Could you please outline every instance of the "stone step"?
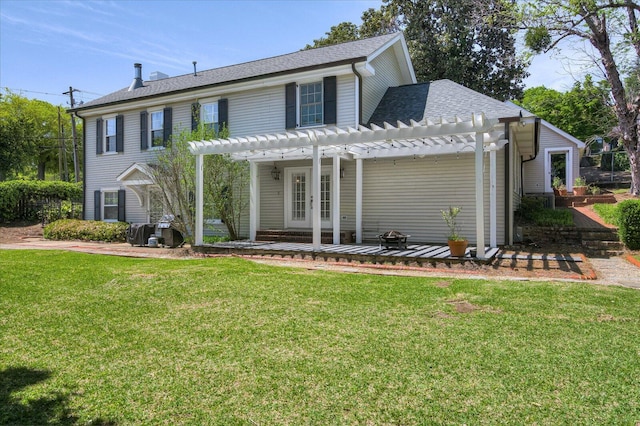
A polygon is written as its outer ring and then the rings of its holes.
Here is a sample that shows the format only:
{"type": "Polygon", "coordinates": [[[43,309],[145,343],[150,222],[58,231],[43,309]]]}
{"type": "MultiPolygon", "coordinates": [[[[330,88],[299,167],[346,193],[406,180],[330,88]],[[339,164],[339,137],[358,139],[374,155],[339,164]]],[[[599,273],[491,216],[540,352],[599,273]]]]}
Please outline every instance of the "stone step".
{"type": "Polygon", "coordinates": [[[607,229],[605,230],[585,230],[581,232],[581,236],[583,241],[619,241],[619,237],[617,231],[613,229],[607,229]]]}
{"type": "Polygon", "coordinates": [[[624,244],[619,241],[599,241],[591,240],[593,241],[588,241],[582,240],[582,246],[590,250],[612,250],[616,251],[620,250],[624,251],[624,244]]]}

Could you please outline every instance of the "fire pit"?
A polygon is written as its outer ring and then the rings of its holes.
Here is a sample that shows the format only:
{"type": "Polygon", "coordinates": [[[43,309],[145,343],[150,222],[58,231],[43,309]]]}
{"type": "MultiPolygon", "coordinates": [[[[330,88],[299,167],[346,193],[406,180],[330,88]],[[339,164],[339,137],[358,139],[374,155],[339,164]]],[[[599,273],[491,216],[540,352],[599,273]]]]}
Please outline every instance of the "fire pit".
{"type": "Polygon", "coordinates": [[[394,246],[398,249],[407,249],[407,240],[411,235],[404,234],[398,231],[392,230],[379,235],[378,236],[381,247],[383,244],[387,250],[394,246]]]}

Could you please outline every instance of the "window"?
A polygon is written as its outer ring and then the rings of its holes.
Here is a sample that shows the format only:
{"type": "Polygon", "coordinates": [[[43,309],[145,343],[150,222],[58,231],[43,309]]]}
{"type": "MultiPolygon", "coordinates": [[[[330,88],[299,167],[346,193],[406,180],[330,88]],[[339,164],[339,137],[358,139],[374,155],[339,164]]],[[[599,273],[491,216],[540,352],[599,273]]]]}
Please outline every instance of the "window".
{"type": "Polygon", "coordinates": [[[163,111],[151,112],[151,130],[150,128],[151,136],[151,147],[160,147],[164,146],[164,116],[163,111]]]}
{"type": "Polygon", "coordinates": [[[212,129],[217,132],[219,129],[219,125],[218,102],[210,103],[201,105],[201,118],[202,122],[208,129],[212,129]]]}
{"type": "Polygon", "coordinates": [[[300,111],[300,126],[303,127],[308,126],[323,125],[323,110],[322,87],[322,82],[314,82],[316,83],[302,84],[299,87],[300,111]]]}
{"type": "Polygon", "coordinates": [[[104,198],[103,203],[103,214],[102,216],[104,221],[118,221],[118,191],[106,191],[102,193],[104,198]]]}
{"type": "Polygon", "coordinates": [[[104,152],[116,152],[116,117],[113,118],[105,119],[105,133],[104,142],[105,140],[104,152]]]}

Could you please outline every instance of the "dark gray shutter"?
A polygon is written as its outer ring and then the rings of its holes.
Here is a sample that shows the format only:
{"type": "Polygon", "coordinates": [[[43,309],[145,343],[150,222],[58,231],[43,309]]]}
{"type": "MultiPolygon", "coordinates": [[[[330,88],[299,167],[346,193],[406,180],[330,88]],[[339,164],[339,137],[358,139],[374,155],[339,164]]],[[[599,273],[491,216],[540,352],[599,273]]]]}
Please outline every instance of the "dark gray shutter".
{"type": "Polygon", "coordinates": [[[171,106],[163,109],[163,145],[166,146],[171,136],[172,132],[172,110],[171,106]]]}
{"type": "Polygon", "coordinates": [[[219,129],[221,130],[226,127],[228,128],[228,99],[224,98],[218,101],[218,119],[219,129]]]}
{"type": "Polygon", "coordinates": [[[118,191],[118,221],[123,222],[125,222],[125,210],[126,190],[122,189],[118,191]]]}
{"type": "Polygon", "coordinates": [[[196,102],[192,104],[191,109],[191,129],[192,131],[197,129],[200,121],[200,104],[196,102]]]}
{"type": "Polygon", "coordinates": [[[288,130],[296,127],[296,83],[290,83],[285,86],[285,108],[286,122],[285,126],[288,130]]]}
{"type": "Polygon", "coordinates": [[[94,220],[99,221],[101,220],[101,192],[100,190],[96,190],[95,192],[94,190],[94,220]]]}
{"type": "Polygon", "coordinates": [[[96,122],[96,154],[98,155],[103,153],[103,139],[104,135],[103,132],[103,120],[101,119],[97,119],[96,122]]]}
{"type": "Polygon", "coordinates": [[[116,118],[116,152],[124,152],[124,116],[119,114],[116,118]]]}
{"type": "Polygon", "coordinates": [[[148,114],[145,110],[140,113],[140,144],[141,150],[148,150],[148,114]]]}
{"type": "Polygon", "coordinates": [[[323,78],[323,87],[324,109],[323,114],[324,120],[324,124],[333,124],[337,123],[337,85],[335,76],[332,76],[323,78]]]}

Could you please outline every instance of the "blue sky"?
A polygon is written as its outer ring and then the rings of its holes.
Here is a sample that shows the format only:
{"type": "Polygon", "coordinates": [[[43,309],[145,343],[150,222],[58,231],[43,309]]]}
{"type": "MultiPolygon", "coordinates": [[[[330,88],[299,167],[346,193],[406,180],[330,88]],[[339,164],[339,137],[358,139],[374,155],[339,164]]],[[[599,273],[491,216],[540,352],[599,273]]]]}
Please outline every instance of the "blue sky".
{"type": "MultiPolygon", "coordinates": [[[[192,72],[194,59],[199,70],[209,69],[292,52],[321,37],[334,25],[344,21],[360,24],[362,12],[370,7],[379,8],[381,1],[358,0],[220,1],[126,1],[122,0],[100,1],[56,0],[35,1],[0,0],[0,86],[33,98],[43,99],[56,105],[68,105],[68,98],[62,95],[71,85],[81,91],[74,95],[77,101],[87,101],[128,86],[134,75],[133,63],[140,62],[143,66],[143,79],[148,79],[151,72],[158,71],[174,76],[192,72]]],[[[561,90],[568,89],[573,81],[560,64],[538,57],[530,69],[532,75],[527,81],[527,86],[543,85],[561,90]]]]}

